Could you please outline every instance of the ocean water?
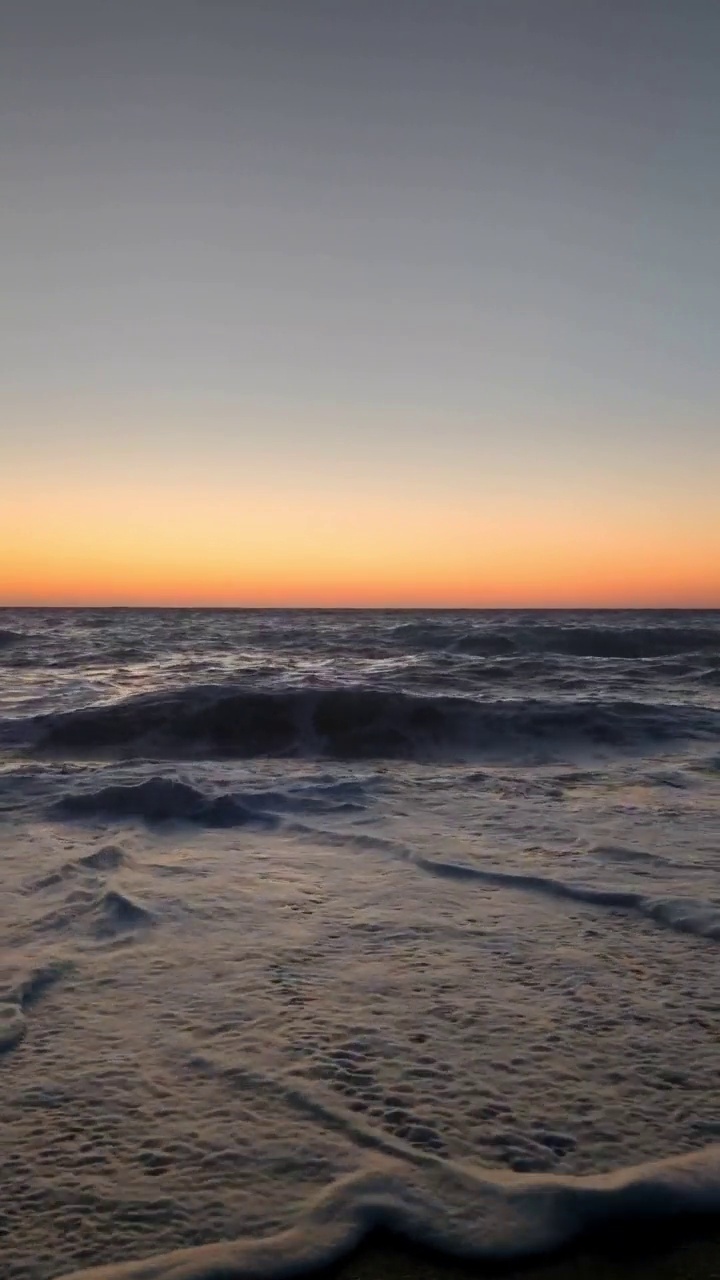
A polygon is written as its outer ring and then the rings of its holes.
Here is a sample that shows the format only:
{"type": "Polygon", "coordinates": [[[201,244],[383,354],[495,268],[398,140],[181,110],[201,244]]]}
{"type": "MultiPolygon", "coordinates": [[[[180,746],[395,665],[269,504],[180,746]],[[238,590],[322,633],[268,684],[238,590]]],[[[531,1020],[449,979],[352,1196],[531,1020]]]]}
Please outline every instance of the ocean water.
{"type": "Polygon", "coordinates": [[[378,1222],[458,1254],[505,1258],[555,1248],[592,1226],[620,1224],[629,1215],[713,1211],[720,1200],[720,613],[434,613],[0,610],[0,1102],[3,1277],[26,1280],[101,1273],[106,1280],[273,1276],[337,1256],[378,1222]]]}

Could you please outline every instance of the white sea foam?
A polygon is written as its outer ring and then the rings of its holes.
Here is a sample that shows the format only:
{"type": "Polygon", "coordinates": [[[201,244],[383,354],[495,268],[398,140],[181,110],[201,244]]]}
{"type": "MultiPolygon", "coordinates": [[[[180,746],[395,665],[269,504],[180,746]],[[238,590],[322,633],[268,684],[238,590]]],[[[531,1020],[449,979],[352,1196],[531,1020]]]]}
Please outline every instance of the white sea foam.
{"type": "Polygon", "coordinates": [[[720,1145],[683,1158],[651,1162],[603,1176],[571,1178],[514,1175],[502,1177],[465,1166],[428,1166],[412,1181],[404,1165],[387,1162],[331,1184],[305,1211],[296,1225],[281,1233],[257,1240],[243,1239],[193,1247],[130,1262],[73,1272],[66,1280],[214,1280],[220,1273],[236,1280],[292,1275],[333,1262],[354,1247],[368,1231],[381,1226],[464,1259],[493,1260],[517,1259],[559,1248],[586,1232],[619,1219],[662,1219],[683,1214],[707,1214],[720,1211],[720,1145]]]}
{"type": "Polygon", "coordinates": [[[720,929],[716,693],[702,676],[713,664],[714,618],[524,618],[103,614],[0,618],[20,638],[5,647],[0,685],[0,856],[2,860],[0,983],[0,1172],[5,1190],[3,1280],[67,1276],[171,1280],[294,1273],[342,1254],[378,1224],[459,1255],[501,1258],[547,1250],[629,1217],[718,1211],[717,964],[720,929]]]}
{"type": "Polygon", "coordinates": [[[466,864],[430,859],[412,859],[417,866],[433,875],[541,894],[608,909],[639,913],[675,929],[720,941],[720,904],[689,898],[651,898],[625,888],[595,887],[545,876],[511,873],[473,867],[466,864]]]}

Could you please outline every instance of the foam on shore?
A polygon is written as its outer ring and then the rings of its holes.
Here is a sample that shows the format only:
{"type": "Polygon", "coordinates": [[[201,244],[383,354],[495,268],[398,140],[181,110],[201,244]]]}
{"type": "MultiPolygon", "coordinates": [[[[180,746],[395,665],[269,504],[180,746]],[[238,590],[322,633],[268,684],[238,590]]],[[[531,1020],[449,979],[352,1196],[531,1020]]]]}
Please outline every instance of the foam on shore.
{"type": "Polygon", "coordinates": [[[401,1163],[387,1161],[334,1183],[311,1204],[296,1226],[273,1237],[219,1242],[170,1252],[151,1258],[76,1271],[61,1280],[229,1280],[289,1276],[329,1265],[354,1249],[369,1232],[381,1227],[458,1258],[499,1262],[530,1257],[557,1250],[589,1232],[616,1223],[712,1214],[720,1210],[720,1144],[693,1154],[645,1164],[604,1175],[579,1177],[490,1173],[429,1156],[413,1181],[401,1163]]]}

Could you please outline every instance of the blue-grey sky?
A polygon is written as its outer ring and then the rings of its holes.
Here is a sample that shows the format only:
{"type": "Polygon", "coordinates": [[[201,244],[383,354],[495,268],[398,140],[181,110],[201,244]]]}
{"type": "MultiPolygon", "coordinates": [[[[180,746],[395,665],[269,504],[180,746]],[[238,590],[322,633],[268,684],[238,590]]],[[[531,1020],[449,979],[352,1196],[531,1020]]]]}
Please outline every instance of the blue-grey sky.
{"type": "Polygon", "coordinates": [[[559,486],[615,501],[618,493],[712,522],[713,489],[720,491],[720,4],[712,0],[133,0],[1,0],[0,121],[2,300],[1,460],[15,496],[52,481],[98,483],[109,475],[183,485],[198,477],[218,496],[232,467],[241,495],[299,481],[345,493],[358,512],[392,484],[440,519],[447,505],[535,491],[553,503],[559,486]]]}

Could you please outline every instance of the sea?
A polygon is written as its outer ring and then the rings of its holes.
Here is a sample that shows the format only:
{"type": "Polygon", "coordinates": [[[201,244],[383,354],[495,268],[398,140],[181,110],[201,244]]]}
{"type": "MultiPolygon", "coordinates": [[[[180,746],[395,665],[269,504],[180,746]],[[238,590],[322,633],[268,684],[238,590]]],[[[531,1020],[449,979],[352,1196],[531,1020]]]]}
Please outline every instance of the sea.
{"type": "Polygon", "coordinates": [[[720,612],[0,610],[0,1227],[4,1280],[112,1279],[282,1276],[340,1257],[377,1226],[465,1258],[512,1259],[556,1249],[599,1227],[620,1238],[628,1219],[718,1212],[720,1198],[720,612]]]}

